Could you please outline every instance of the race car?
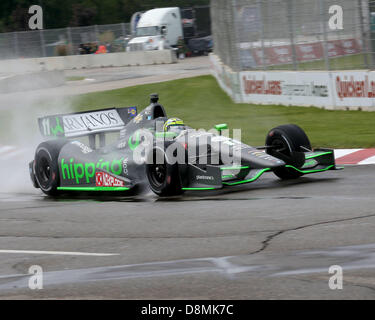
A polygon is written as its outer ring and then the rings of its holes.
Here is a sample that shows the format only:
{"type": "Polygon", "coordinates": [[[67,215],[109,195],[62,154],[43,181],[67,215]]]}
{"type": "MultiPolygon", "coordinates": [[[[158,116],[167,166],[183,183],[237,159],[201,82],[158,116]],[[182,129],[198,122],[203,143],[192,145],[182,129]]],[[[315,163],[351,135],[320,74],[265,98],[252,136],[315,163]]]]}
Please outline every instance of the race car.
{"type": "Polygon", "coordinates": [[[186,126],[181,119],[167,117],[164,107],[158,102],[159,98],[157,94],[151,94],[151,104],[138,114],[136,107],[113,108],[61,115],[48,116],[38,119],[40,133],[47,139],[37,147],[34,160],[29,163],[30,176],[34,186],[50,196],[71,192],[100,194],[100,192],[123,195],[141,185],[148,185],[153,192],[159,196],[172,196],[179,195],[188,190],[213,190],[253,182],[266,172],[272,172],[281,179],[295,179],[305,175],[330,170],[336,170],[334,151],[330,149],[312,149],[309,139],[301,128],[293,124],[282,125],[272,129],[267,134],[264,146],[253,147],[224,134],[228,129],[226,124],[216,125],[214,130],[208,131],[196,130],[186,126]],[[113,132],[117,134],[116,140],[106,144],[106,134],[113,132]],[[82,142],[79,137],[88,139],[87,143],[82,142]]]}

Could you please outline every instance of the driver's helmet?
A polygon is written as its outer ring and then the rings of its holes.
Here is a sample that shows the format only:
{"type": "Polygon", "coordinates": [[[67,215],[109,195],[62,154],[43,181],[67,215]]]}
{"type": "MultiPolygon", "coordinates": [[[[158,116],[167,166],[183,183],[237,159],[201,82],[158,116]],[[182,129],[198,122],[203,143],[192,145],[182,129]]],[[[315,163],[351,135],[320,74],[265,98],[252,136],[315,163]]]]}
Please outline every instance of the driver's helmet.
{"type": "Polygon", "coordinates": [[[178,134],[182,132],[180,131],[186,130],[187,128],[182,120],[178,118],[169,118],[165,123],[163,128],[164,130],[164,132],[174,132],[178,134]]]}

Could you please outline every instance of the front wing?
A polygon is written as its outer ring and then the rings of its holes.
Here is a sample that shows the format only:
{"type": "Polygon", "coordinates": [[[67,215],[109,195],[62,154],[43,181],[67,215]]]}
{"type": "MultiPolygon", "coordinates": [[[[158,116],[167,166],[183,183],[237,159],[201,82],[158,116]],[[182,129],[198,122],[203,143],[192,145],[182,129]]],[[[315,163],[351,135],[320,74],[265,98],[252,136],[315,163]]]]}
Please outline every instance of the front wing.
{"type": "MultiPolygon", "coordinates": [[[[211,190],[220,189],[226,186],[233,186],[253,182],[260,178],[265,172],[273,172],[272,168],[253,169],[250,165],[226,166],[221,166],[207,165],[205,169],[193,164],[188,164],[187,177],[181,177],[182,185],[182,190],[211,190]]],[[[334,153],[333,149],[315,149],[314,151],[308,152],[304,152],[304,156],[305,160],[302,166],[298,167],[286,164],[285,167],[298,171],[304,175],[332,170],[338,170],[343,168],[336,167],[334,153]]]]}

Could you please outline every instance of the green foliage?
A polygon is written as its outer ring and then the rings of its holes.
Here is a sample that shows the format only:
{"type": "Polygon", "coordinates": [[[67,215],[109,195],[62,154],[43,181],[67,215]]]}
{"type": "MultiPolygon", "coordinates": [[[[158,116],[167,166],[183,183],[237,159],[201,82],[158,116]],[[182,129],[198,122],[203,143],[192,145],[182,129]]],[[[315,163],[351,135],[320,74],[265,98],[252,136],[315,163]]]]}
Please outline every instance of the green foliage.
{"type": "Polygon", "coordinates": [[[71,46],[67,44],[61,44],[57,46],[56,45],[55,51],[55,55],[58,56],[66,56],[70,54],[71,54],[72,50],[71,46]]]}
{"type": "Polygon", "coordinates": [[[170,6],[187,7],[195,5],[205,5],[209,4],[209,0],[146,0],[144,1],[132,0],[33,0],[0,0],[0,32],[7,32],[28,30],[28,20],[30,16],[27,9],[32,5],[39,5],[43,8],[44,18],[44,28],[48,29],[53,28],[63,28],[69,26],[83,26],[97,24],[109,24],[125,22],[129,22],[133,12],[148,10],[157,7],[166,7],[170,6]]]}
{"type": "Polygon", "coordinates": [[[99,35],[99,39],[100,43],[104,44],[109,43],[113,43],[114,39],[115,41],[115,36],[113,32],[111,31],[105,31],[99,35]]]}

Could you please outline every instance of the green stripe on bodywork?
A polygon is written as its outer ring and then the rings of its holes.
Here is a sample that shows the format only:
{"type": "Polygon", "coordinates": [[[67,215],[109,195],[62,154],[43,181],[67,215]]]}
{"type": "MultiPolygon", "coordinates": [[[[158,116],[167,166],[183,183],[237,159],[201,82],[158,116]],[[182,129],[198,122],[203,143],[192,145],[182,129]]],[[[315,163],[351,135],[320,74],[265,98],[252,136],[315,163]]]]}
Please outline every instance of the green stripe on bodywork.
{"type": "Polygon", "coordinates": [[[217,188],[211,187],[205,187],[203,188],[182,188],[182,190],[187,190],[185,191],[192,190],[214,190],[217,188]]]}
{"type": "Polygon", "coordinates": [[[331,154],[334,152],[330,151],[329,152],[325,152],[314,155],[309,156],[305,158],[307,160],[313,158],[315,158],[321,156],[331,154]]]}
{"type": "Polygon", "coordinates": [[[309,173],[313,173],[325,171],[329,170],[335,166],[336,165],[331,165],[323,169],[306,170],[301,170],[295,167],[290,165],[286,165],[285,167],[294,169],[295,170],[301,173],[307,174],[309,173]]]}
{"type": "Polygon", "coordinates": [[[270,168],[266,168],[261,170],[253,177],[253,178],[236,182],[228,183],[230,182],[223,182],[223,184],[228,185],[236,185],[245,183],[249,183],[254,181],[258,179],[264,172],[270,171],[270,168]]]}
{"type": "Polygon", "coordinates": [[[313,167],[319,164],[318,163],[317,161],[313,159],[314,160],[311,160],[305,163],[302,167],[303,168],[309,167],[309,166],[313,167]]]}
{"type": "Polygon", "coordinates": [[[236,176],[232,174],[229,175],[223,175],[222,178],[230,178],[236,176]]]}
{"type": "Polygon", "coordinates": [[[58,187],[57,190],[62,191],[125,191],[130,190],[129,188],[125,187],[58,187]]]}
{"type": "Polygon", "coordinates": [[[238,167],[229,167],[219,168],[222,170],[238,170],[251,168],[248,166],[240,166],[238,167]]]}

